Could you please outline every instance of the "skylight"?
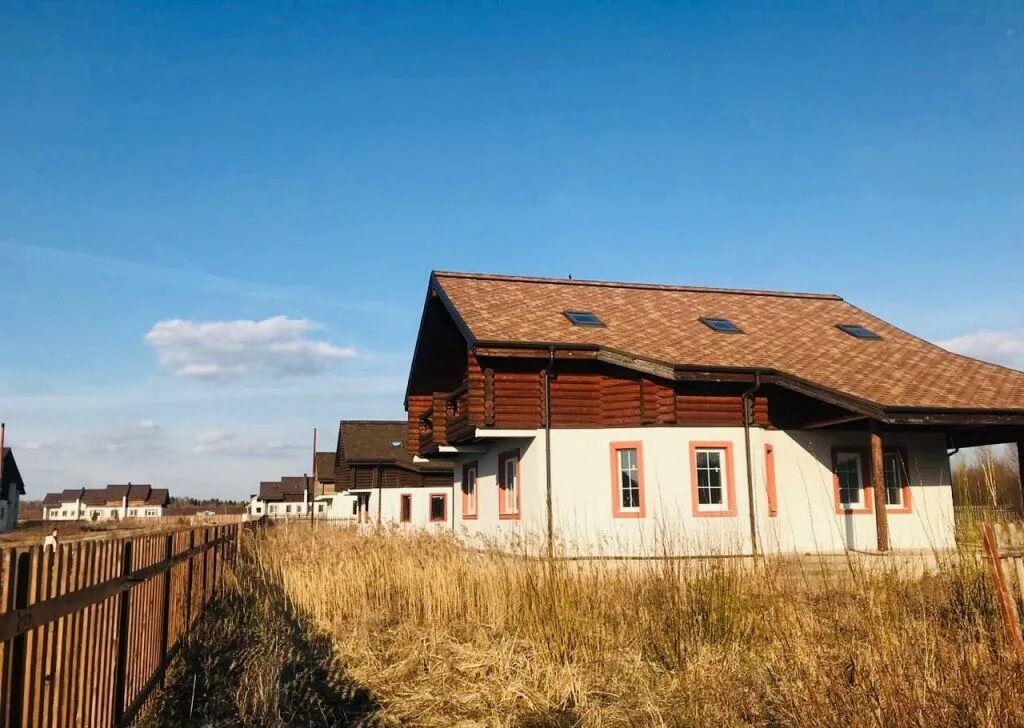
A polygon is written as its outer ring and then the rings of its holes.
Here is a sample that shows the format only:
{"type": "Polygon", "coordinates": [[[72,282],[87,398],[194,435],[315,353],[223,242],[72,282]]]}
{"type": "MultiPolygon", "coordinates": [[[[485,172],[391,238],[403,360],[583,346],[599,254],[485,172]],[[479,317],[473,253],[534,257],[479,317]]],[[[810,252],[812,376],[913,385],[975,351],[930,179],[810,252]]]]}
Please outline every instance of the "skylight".
{"type": "Polygon", "coordinates": [[[574,311],[566,310],[563,313],[573,325],[579,326],[604,327],[605,325],[595,313],[587,311],[574,311]]]}
{"type": "Polygon", "coordinates": [[[700,317],[700,321],[714,331],[719,333],[742,334],[743,330],[730,320],[724,318],[706,317],[700,317]]]}
{"type": "Polygon", "coordinates": [[[856,324],[837,324],[837,328],[853,337],[860,339],[881,339],[881,336],[862,325],[856,324]]]}
{"type": "Polygon", "coordinates": [[[391,448],[399,448],[403,447],[403,441],[401,440],[392,440],[390,444],[391,448]]]}

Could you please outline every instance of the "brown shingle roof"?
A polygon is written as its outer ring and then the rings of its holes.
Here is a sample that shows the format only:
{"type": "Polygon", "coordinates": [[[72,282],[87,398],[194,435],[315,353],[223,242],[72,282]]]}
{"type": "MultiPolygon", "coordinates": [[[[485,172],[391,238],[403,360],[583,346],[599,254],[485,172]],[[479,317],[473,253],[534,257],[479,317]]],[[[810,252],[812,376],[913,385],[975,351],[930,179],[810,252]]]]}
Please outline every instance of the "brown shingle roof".
{"type": "Polygon", "coordinates": [[[994,410],[1024,410],[1024,373],[954,354],[908,333],[832,295],[780,293],[436,272],[433,277],[443,297],[474,346],[533,345],[597,348],[679,368],[773,371],[883,408],[994,410]],[[718,334],[697,320],[701,317],[726,317],[746,332],[742,335],[718,334]],[[565,310],[592,311],[607,325],[603,328],[573,326],[563,314],[565,310]],[[881,340],[859,340],[837,329],[836,324],[861,324],[881,335],[881,340]]]}
{"type": "Polygon", "coordinates": [[[301,501],[303,492],[305,488],[305,478],[301,476],[286,476],[280,481],[265,481],[260,483],[259,498],[265,501],[301,501]]]}
{"type": "Polygon", "coordinates": [[[341,422],[341,434],[346,460],[354,461],[395,462],[413,466],[413,453],[405,447],[408,424],[403,421],[383,421],[354,420],[341,422]]]}
{"type": "Polygon", "coordinates": [[[316,452],[315,459],[316,476],[321,483],[333,483],[335,480],[334,472],[336,452],[316,452]]]}

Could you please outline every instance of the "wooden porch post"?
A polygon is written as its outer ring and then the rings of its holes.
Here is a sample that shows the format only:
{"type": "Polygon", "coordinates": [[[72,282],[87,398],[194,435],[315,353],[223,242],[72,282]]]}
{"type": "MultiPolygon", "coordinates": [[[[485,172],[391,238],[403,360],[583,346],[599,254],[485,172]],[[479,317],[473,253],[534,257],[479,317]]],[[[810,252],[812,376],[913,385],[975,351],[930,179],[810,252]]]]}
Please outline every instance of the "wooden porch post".
{"type": "Polygon", "coordinates": [[[883,450],[883,442],[878,421],[872,420],[870,426],[871,480],[874,497],[874,504],[877,538],[877,549],[881,552],[889,551],[889,536],[885,496],[885,491],[883,450]]]}

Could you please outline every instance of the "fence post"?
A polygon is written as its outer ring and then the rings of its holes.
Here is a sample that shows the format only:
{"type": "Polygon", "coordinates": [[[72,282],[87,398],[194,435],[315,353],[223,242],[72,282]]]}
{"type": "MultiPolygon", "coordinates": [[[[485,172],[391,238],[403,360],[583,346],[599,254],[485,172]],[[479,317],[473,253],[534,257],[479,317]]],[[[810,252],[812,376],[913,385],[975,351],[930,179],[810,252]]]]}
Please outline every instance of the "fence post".
{"type": "Polygon", "coordinates": [[[1014,651],[1018,658],[1024,658],[1024,639],[1022,639],[1021,627],[1015,604],[1009,590],[1002,568],[997,542],[992,524],[986,521],[983,527],[983,539],[987,558],[994,584],[1006,635],[1014,651]]]}
{"type": "MultiPolygon", "coordinates": [[[[26,659],[26,632],[14,638],[8,645],[8,663],[5,667],[9,670],[9,680],[5,680],[6,686],[6,705],[0,703],[0,708],[6,707],[10,726],[18,726],[22,724],[24,700],[24,683],[27,668],[26,659]]],[[[25,609],[28,605],[31,552],[27,551],[16,555],[12,564],[14,573],[13,610],[25,609]]],[[[4,715],[0,711],[0,726],[4,715]]]]}
{"type": "Polygon", "coordinates": [[[195,546],[195,529],[189,530],[189,556],[187,560],[187,581],[185,593],[185,628],[184,633],[187,640],[191,632],[192,618],[193,574],[193,563],[195,556],[190,552],[195,546]]]}
{"type": "MultiPolygon", "coordinates": [[[[131,599],[131,588],[121,592],[119,603],[116,650],[115,677],[113,700],[113,722],[114,726],[120,726],[124,717],[125,702],[131,599]]],[[[121,577],[128,577],[132,572],[132,540],[125,540],[122,545],[122,562],[121,577]]]]}
{"type": "MultiPolygon", "coordinates": [[[[165,684],[166,667],[170,626],[170,603],[173,567],[165,571],[162,600],[162,623],[160,656],[160,687],[164,688],[165,684]]],[[[173,556],[174,540],[174,534],[166,536],[165,554],[164,561],[169,564],[173,556]]]]}

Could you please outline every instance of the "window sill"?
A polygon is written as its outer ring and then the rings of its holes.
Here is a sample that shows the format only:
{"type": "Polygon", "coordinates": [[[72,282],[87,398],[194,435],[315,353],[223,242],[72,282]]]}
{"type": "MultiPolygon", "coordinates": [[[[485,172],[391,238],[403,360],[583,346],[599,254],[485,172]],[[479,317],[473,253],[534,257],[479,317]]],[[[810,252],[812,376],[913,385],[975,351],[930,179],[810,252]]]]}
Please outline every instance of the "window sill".
{"type": "Polygon", "coordinates": [[[520,513],[499,513],[499,520],[520,520],[520,513]]]}
{"type": "Polygon", "coordinates": [[[645,513],[642,511],[617,511],[613,512],[613,518],[620,519],[640,519],[645,518],[645,513]]]}
{"type": "Polygon", "coordinates": [[[736,517],[737,515],[736,510],[714,511],[697,510],[694,514],[694,517],[701,518],[713,518],[736,517]]]}
{"type": "Polygon", "coordinates": [[[461,520],[477,520],[478,518],[478,514],[462,514],[461,518],[463,519],[461,520]]]}

